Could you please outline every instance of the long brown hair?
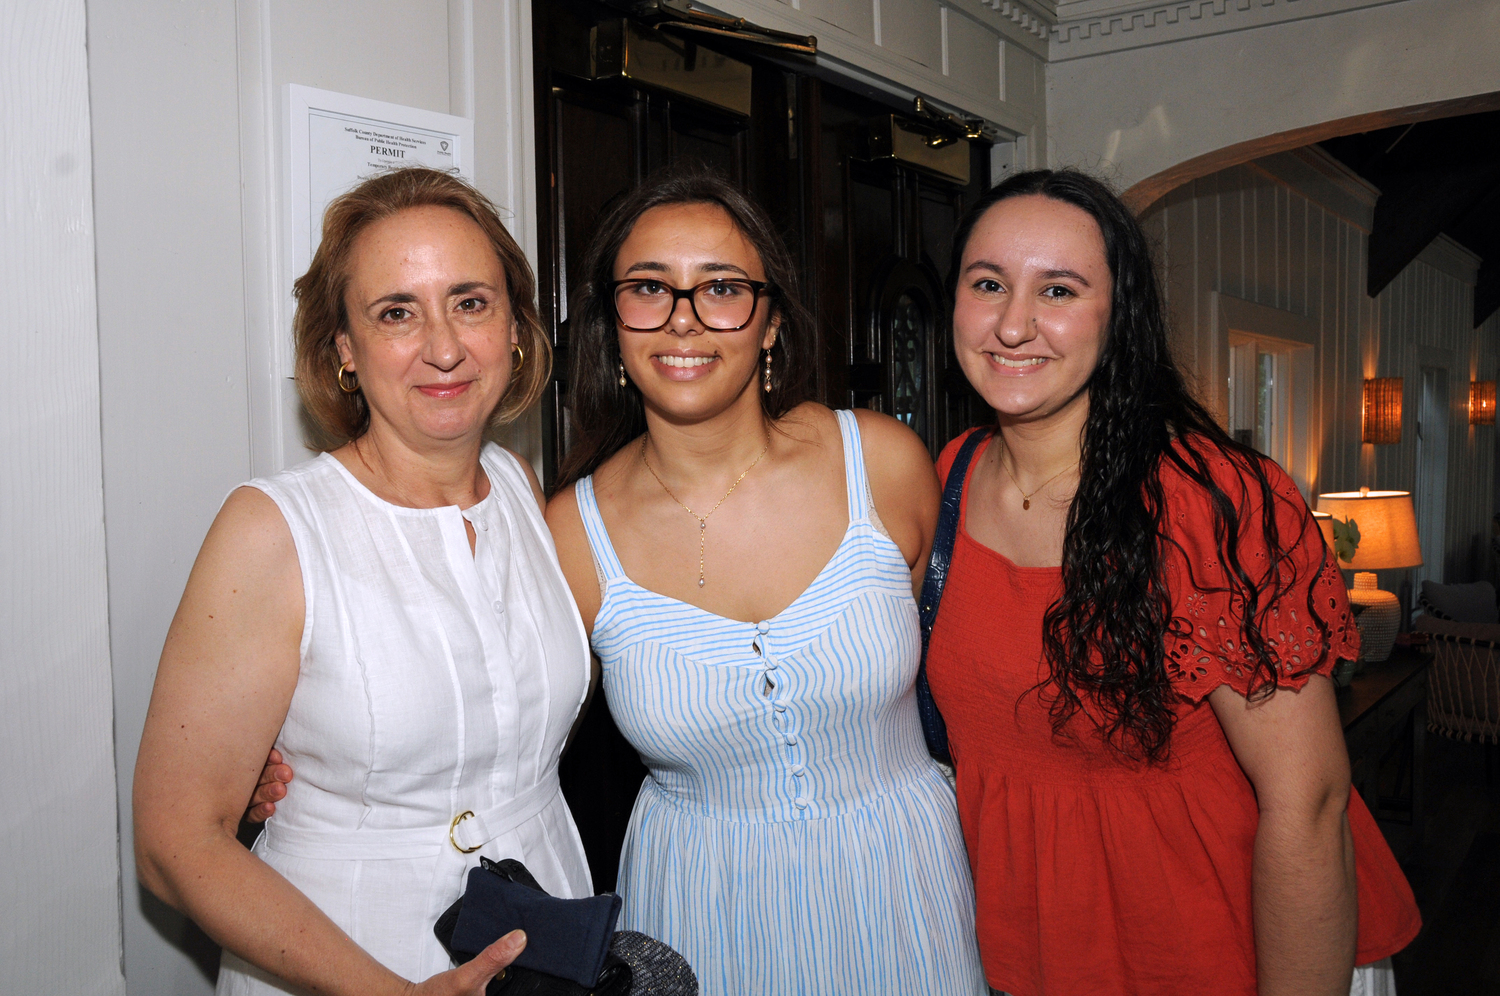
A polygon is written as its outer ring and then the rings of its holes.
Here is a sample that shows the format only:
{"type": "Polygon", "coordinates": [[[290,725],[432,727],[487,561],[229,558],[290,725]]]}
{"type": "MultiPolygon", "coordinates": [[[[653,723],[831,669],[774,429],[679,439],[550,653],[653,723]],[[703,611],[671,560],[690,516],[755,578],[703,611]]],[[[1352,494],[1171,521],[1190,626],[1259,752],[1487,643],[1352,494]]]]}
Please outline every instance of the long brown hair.
{"type": "Polygon", "coordinates": [[[617,255],[642,214],[658,206],[713,203],[724,211],[757,252],[767,277],[767,293],[780,325],[772,350],[773,378],[770,392],[757,392],[767,417],[777,420],[805,400],[814,350],[814,320],[798,299],[796,267],[767,213],[723,176],[700,167],[676,168],[657,174],[613,206],[600,221],[582,266],[582,279],[573,296],[570,321],[568,397],[575,437],[560,468],[555,488],[560,489],[589,474],[646,429],[643,399],[634,384],[620,385],[617,372],[620,356],[611,287],[617,255]]]}
{"type": "Polygon", "coordinates": [[[1225,595],[1242,610],[1241,631],[1253,698],[1271,693],[1281,680],[1310,674],[1325,660],[1333,644],[1327,606],[1315,605],[1311,585],[1303,608],[1322,638],[1319,655],[1283,665],[1261,623],[1262,613],[1307,579],[1290,554],[1304,533],[1284,529],[1276,513],[1289,505],[1304,532],[1312,521],[1305,504],[1273,489],[1268,459],[1231,439],[1190,391],[1170,353],[1165,314],[1148,241],[1138,221],[1106,185],[1078,170],[1036,170],[1012,176],[982,197],[959,224],[954,240],[949,291],[956,290],[964,251],[977,221],[999,201],[1038,194],[1082,209],[1098,223],[1113,282],[1112,306],[1100,360],[1088,384],[1089,408],[1083,432],[1079,485],[1068,513],[1061,568],[1063,591],[1044,616],[1043,644],[1051,675],[1036,690],[1049,695],[1052,724],[1059,735],[1078,713],[1091,718],[1105,742],[1124,754],[1158,763],[1168,758],[1177,702],[1167,660],[1167,642],[1181,642],[1166,573],[1170,532],[1161,472],[1169,464],[1206,494],[1214,513],[1210,524],[1224,569],[1221,579],[1192,577],[1184,582],[1225,595]],[[1209,461],[1227,460],[1243,483],[1243,494],[1230,495],[1214,480],[1209,461]],[[1253,530],[1271,554],[1261,566],[1240,556],[1240,538],[1253,530]]]}

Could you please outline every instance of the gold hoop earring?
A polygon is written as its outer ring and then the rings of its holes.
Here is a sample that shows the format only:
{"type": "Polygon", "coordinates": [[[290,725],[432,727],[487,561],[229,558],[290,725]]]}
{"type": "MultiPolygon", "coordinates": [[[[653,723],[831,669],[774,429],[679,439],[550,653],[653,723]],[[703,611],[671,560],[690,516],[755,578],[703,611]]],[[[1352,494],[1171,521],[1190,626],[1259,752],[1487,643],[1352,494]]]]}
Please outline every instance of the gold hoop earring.
{"type": "Polygon", "coordinates": [[[766,394],[772,392],[772,358],[770,349],[766,349],[765,354],[763,384],[763,389],[766,394]]]}
{"type": "Polygon", "coordinates": [[[350,370],[347,363],[342,363],[339,368],[336,377],[339,389],[346,394],[353,394],[358,392],[360,388],[356,371],[350,370]],[[346,375],[352,382],[352,386],[346,383],[346,375]]]}
{"type": "Polygon", "coordinates": [[[622,360],[618,365],[618,382],[620,387],[626,387],[628,382],[622,360]]]}
{"type": "Polygon", "coordinates": [[[523,348],[517,343],[512,343],[511,351],[519,357],[518,361],[514,363],[511,372],[512,378],[523,369],[525,364],[525,357],[523,348]]]}

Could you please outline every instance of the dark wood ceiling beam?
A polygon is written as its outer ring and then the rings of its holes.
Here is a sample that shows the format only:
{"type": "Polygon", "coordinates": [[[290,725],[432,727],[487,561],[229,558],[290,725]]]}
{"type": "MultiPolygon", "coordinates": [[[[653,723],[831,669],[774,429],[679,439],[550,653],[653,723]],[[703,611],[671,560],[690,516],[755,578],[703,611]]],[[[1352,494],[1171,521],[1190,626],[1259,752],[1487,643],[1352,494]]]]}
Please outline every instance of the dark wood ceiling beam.
{"type": "Polygon", "coordinates": [[[1368,294],[1375,297],[1440,234],[1483,202],[1500,184],[1500,162],[1491,161],[1427,169],[1405,176],[1392,188],[1383,190],[1376,204],[1369,246],[1368,294]]]}
{"type": "Polygon", "coordinates": [[[1488,318],[1500,308],[1500,260],[1491,255],[1483,260],[1479,269],[1474,294],[1474,327],[1478,328],[1488,318]]]}
{"type": "Polygon", "coordinates": [[[1481,203],[1458,222],[1446,230],[1446,234],[1482,259],[1474,294],[1474,327],[1479,327],[1500,305],[1500,185],[1496,185],[1481,203]]]}

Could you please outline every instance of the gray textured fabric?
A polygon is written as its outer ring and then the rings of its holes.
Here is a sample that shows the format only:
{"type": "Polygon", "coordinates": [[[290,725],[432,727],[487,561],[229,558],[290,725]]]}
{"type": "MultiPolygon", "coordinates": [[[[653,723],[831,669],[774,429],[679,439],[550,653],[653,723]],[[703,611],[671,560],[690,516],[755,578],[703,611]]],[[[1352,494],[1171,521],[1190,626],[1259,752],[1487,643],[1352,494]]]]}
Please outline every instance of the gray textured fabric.
{"type": "Polygon", "coordinates": [[[1412,629],[1417,632],[1422,632],[1438,636],[1457,638],[1500,644],[1500,624],[1490,623],[1460,622],[1440,618],[1430,614],[1420,614],[1412,620],[1412,629]]]}
{"type": "Polygon", "coordinates": [[[695,974],[685,959],[669,946],[638,932],[625,930],[616,932],[611,943],[612,952],[631,966],[632,976],[631,996],[698,996],[699,986],[695,974]]]}
{"type": "Polygon", "coordinates": [[[1458,622],[1495,624],[1500,622],[1500,611],[1497,607],[1495,587],[1488,581],[1459,584],[1441,584],[1423,580],[1420,601],[1437,616],[1458,622]]]}

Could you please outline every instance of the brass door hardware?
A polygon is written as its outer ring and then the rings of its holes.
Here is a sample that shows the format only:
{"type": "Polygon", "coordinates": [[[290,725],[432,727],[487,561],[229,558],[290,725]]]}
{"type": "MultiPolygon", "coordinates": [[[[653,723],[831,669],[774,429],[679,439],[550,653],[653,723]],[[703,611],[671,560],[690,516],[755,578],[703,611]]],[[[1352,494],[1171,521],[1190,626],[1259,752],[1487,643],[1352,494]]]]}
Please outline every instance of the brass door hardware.
{"type": "Polygon", "coordinates": [[[979,118],[963,116],[937,108],[929,98],[918,95],[913,100],[913,112],[925,123],[933,127],[936,132],[928,144],[938,147],[963,139],[972,141],[981,140],[993,144],[999,136],[998,132],[979,118]]]}
{"type": "Polygon", "coordinates": [[[748,118],[752,103],[752,70],[750,65],[703,47],[690,39],[680,38],[623,17],[602,22],[590,30],[590,77],[594,79],[617,77],[676,93],[748,118]]]}
{"type": "Polygon", "coordinates": [[[872,159],[892,159],[933,173],[967,186],[970,176],[970,145],[968,141],[958,139],[923,122],[915,122],[892,112],[875,120],[870,129],[870,154],[872,159]]]}
{"type": "Polygon", "coordinates": [[[655,26],[719,36],[807,55],[815,55],[817,51],[817,37],[766,28],[742,18],[724,16],[706,11],[690,0],[605,0],[612,6],[655,26]]]}

